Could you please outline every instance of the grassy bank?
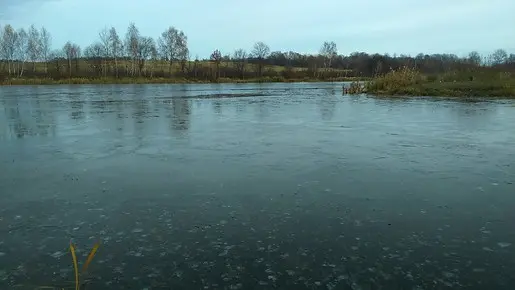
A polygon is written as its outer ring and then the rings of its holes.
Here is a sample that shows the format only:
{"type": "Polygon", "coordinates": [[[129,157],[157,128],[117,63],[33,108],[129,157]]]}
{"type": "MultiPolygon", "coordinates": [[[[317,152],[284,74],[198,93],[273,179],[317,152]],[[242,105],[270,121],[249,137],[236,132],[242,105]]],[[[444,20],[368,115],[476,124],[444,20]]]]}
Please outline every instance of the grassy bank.
{"type": "Polygon", "coordinates": [[[325,81],[329,82],[340,81],[352,81],[352,78],[336,78],[324,80],[310,78],[296,79],[286,79],[279,77],[264,77],[262,78],[241,79],[221,78],[215,81],[181,78],[91,78],[79,78],[61,79],[57,80],[46,78],[20,78],[4,80],[0,85],[8,86],[9,85],[51,85],[74,84],[191,84],[214,83],[267,83],[282,82],[286,83],[297,82],[318,82],[325,81]]]}
{"type": "Polygon", "coordinates": [[[398,70],[389,72],[366,83],[362,91],[371,94],[385,96],[437,96],[460,97],[515,97],[515,76],[509,73],[500,71],[474,71],[454,72],[438,75],[424,75],[413,69],[405,68],[398,70]]]}
{"type": "Polygon", "coordinates": [[[350,81],[357,80],[354,78],[332,78],[323,80],[314,78],[308,78],[288,79],[280,77],[267,77],[243,79],[222,78],[213,81],[188,78],[164,78],[160,77],[154,78],[132,78],[128,77],[122,78],[75,78],[57,79],[57,80],[49,78],[19,78],[7,79],[0,82],[0,85],[8,86],[9,85],[51,85],[74,84],[191,84],[214,83],[273,83],[282,82],[286,83],[297,82],[319,82],[324,81],[331,82],[340,81],[350,81]]]}
{"type": "Polygon", "coordinates": [[[167,62],[158,60],[152,61],[146,61],[144,65],[134,67],[129,60],[120,60],[115,63],[111,60],[96,59],[92,60],[84,59],[74,60],[70,63],[62,59],[57,59],[46,63],[34,62],[8,64],[0,60],[0,85],[33,85],[56,84],[130,84],[134,83],[141,84],[166,83],[240,83],[263,82],[304,82],[327,81],[340,81],[351,80],[352,70],[326,68],[290,67],[274,65],[264,65],[261,69],[258,65],[251,63],[242,64],[234,61],[224,61],[218,64],[211,61],[190,61],[183,64],[174,61],[172,66],[167,62]],[[10,67],[10,72],[6,69],[10,67]]]}

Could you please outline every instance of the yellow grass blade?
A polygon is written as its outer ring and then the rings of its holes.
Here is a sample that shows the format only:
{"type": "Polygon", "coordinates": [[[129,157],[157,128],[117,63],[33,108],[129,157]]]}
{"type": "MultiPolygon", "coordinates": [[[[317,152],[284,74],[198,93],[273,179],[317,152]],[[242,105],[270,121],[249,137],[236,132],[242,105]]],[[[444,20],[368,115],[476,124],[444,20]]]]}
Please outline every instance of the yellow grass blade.
{"type": "Polygon", "coordinates": [[[79,290],[79,276],[77,259],[75,251],[75,248],[72,242],[70,240],[70,249],[72,256],[73,263],[75,274],[75,289],[78,290],[79,290]]]}
{"type": "Polygon", "coordinates": [[[89,254],[86,261],[84,265],[83,264],[82,272],[86,272],[89,265],[92,261],[100,245],[100,242],[96,242],[89,254]]]}

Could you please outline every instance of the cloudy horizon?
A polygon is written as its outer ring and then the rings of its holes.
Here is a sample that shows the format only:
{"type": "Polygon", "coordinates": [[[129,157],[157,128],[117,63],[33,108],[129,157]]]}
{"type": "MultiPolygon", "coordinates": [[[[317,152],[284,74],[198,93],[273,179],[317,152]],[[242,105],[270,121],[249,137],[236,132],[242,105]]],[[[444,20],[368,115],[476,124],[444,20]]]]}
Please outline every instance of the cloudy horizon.
{"type": "Polygon", "coordinates": [[[26,28],[33,24],[38,27],[44,26],[52,34],[52,48],[62,47],[67,40],[84,47],[98,40],[98,33],[105,27],[115,27],[120,35],[124,35],[129,23],[134,21],[142,35],[156,38],[170,25],[186,32],[188,39],[191,56],[208,57],[213,50],[218,49],[225,53],[231,53],[238,48],[249,50],[255,42],[262,41],[268,44],[272,51],[294,51],[302,53],[316,53],[324,41],[334,41],[337,45],[339,53],[344,54],[359,51],[370,53],[404,54],[415,55],[419,53],[452,53],[462,56],[473,50],[485,54],[501,48],[515,54],[515,22],[510,14],[515,8],[515,1],[501,0],[451,1],[437,0],[430,2],[413,3],[408,0],[381,1],[377,0],[351,1],[325,0],[306,0],[300,5],[298,1],[284,0],[280,3],[270,0],[262,0],[258,5],[248,1],[226,0],[219,4],[198,0],[171,2],[163,0],[132,1],[112,0],[108,1],[92,0],[3,0],[0,4],[0,26],[10,24],[16,28],[26,28]]]}

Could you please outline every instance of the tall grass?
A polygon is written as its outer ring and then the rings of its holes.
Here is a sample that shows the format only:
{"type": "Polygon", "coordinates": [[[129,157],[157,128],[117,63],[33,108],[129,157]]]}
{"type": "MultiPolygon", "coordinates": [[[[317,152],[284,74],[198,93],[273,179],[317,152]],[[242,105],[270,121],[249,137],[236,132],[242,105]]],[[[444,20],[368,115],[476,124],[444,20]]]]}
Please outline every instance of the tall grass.
{"type": "Polygon", "coordinates": [[[365,89],[367,93],[378,95],[432,96],[471,97],[477,96],[482,97],[515,97],[515,77],[510,73],[505,72],[481,71],[452,71],[437,75],[423,75],[415,69],[406,67],[397,70],[393,70],[366,83],[365,89]]]}
{"type": "Polygon", "coordinates": [[[415,85],[420,84],[428,80],[426,77],[416,70],[405,66],[397,70],[393,70],[366,83],[366,90],[370,92],[377,92],[394,93],[400,89],[415,85]]]}
{"type": "MultiPolygon", "coordinates": [[[[72,264],[74,276],[74,280],[72,285],[66,286],[62,286],[58,287],[52,286],[35,286],[35,290],[44,290],[42,289],[57,290],[71,289],[78,290],[85,290],[86,288],[87,281],[84,277],[87,275],[89,266],[92,262],[99,248],[100,244],[99,242],[96,242],[91,250],[88,255],[87,258],[79,272],[79,265],[77,256],[76,251],[76,245],[74,245],[72,241],[70,241],[69,248],[72,260],[72,264]]],[[[22,284],[17,286],[23,286],[22,284]]],[[[64,284],[68,285],[68,283],[64,284]]],[[[23,288],[26,289],[26,287],[23,288]]]]}
{"type": "Polygon", "coordinates": [[[99,242],[95,243],[95,244],[89,254],[81,270],[80,275],[79,274],[79,268],[77,259],[76,254],[75,245],[70,240],[70,246],[69,246],[72,257],[73,265],[75,276],[75,290],[79,290],[84,287],[85,287],[85,283],[84,279],[80,279],[87,273],[88,268],[94,257],[100,245],[99,242]]]}

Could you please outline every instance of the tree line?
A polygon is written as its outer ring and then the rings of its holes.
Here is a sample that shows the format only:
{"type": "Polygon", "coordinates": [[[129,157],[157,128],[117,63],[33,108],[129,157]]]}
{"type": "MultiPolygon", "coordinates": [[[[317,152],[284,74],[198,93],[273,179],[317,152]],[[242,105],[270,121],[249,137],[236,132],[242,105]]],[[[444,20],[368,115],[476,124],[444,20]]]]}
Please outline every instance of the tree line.
{"type": "Polygon", "coordinates": [[[130,23],[124,35],[120,35],[114,27],[101,29],[97,41],[84,48],[70,41],[59,49],[53,49],[51,34],[43,27],[38,29],[33,24],[27,29],[14,29],[10,24],[0,28],[0,78],[50,77],[55,79],[77,77],[93,78],[98,77],[178,77],[194,79],[216,80],[222,78],[248,79],[265,77],[291,79],[323,79],[353,77],[373,77],[401,67],[411,67],[427,74],[437,74],[454,71],[481,69],[490,69],[515,70],[515,54],[509,54],[502,48],[485,57],[474,51],[463,57],[452,54],[419,54],[415,56],[404,55],[370,54],[362,52],[355,52],[348,55],[339,55],[335,41],[325,41],[317,54],[306,54],[290,51],[272,51],[268,45],[261,41],[256,42],[250,51],[240,48],[228,54],[215,48],[208,59],[192,58],[188,47],[188,38],[184,32],[172,26],[163,31],[157,39],[142,35],[134,23],[130,23]]]}

